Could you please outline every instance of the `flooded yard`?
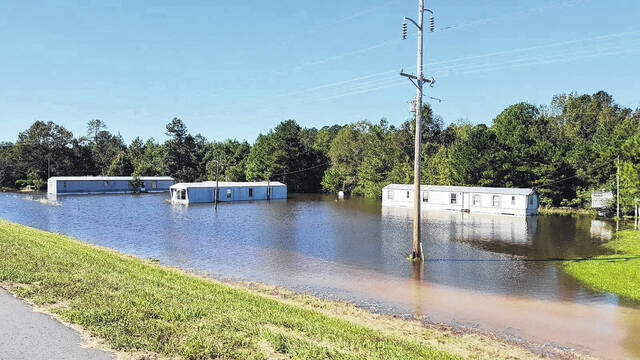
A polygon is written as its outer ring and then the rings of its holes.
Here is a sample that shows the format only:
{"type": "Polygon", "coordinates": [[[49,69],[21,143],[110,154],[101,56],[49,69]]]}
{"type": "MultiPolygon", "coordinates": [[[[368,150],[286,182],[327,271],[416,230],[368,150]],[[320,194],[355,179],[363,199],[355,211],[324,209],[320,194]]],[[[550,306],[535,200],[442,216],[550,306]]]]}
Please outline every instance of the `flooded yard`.
{"type": "Polygon", "coordinates": [[[626,303],[615,295],[590,291],[561,271],[561,259],[573,259],[603,254],[600,245],[615,235],[615,224],[582,216],[548,216],[522,217],[481,215],[456,212],[424,212],[422,236],[426,262],[418,267],[405,259],[411,248],[411,213],[409,209],[382,207],[379,201],[356,199],[337,201],[333,196],[292,194],[288,200],[220,204],[216,213],[211,204],[184,206],[167,203],[168,194],[67,196],[46,201],[39,195],[2,193],[0,197],[0,217],[48,231],[58,232],[134,255],[159,259],[162,263],[205,272],[214,277],[263,282],[325,297],[350,301],[375,311],[403,315],[425,316],[428,320],[492,331],[512,339],[526,339],[542,344],[573,348],[604,358],[640,358],[640,306],[626,303]]]}

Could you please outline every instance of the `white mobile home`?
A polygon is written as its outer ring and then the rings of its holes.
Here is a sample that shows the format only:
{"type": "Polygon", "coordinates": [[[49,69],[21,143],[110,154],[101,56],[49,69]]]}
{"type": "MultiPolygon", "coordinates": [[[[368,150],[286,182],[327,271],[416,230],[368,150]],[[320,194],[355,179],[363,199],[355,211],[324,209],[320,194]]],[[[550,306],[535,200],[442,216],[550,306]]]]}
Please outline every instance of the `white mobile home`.
{"type": "MultiPolygon", "coordinates": [[[[65,176],[63,177],[52,177],[48,179],[47,193],[52,194],[60,195],[69,194],[95,194],[118,193],[131,193],[137,190],[133,187],[132,183],[133,177],[129,176],[65,176]]],[[[169,177],[148,177],[144,176],[137,178],[143,182],[144,191],[149,192],[164,192],[169,190],[169,188],[174,182],[173,178],[169,177]]]]}
{"type": "MultiPolygon", "coordinates": [[[[279,182],[218,182],[218,202],[241,201],[275,199],[287,199],[287,186],[279,182]]],[[[187,204],[190,203],[212,203],[215,199],[216,181],[208,181],[197,183],[178,183],[170,187],[171,197],[171,202],[187,204]]]]}
{"type": "MultiPolygon", "coordinates": [[[[427,210],[452,210],[491,214],[516,215],[525,216],[538,214],[538,196],[535,189],[452,186],[421,185],[420,194],[421,208],[427,210]]],[[[382,193],[383,206],[394,206],[413,207],[414,193],[412,184],[391,184],[384,187],[382,193]]]]}

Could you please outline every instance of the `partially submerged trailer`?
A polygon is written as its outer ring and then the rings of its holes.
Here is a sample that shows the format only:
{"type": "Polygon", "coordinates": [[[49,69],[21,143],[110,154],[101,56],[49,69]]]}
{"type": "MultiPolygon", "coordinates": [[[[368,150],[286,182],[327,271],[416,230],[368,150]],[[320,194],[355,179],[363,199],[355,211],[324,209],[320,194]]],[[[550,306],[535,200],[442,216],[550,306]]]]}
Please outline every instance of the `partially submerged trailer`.
{"type": "Polygon", "coordinates": [[[128,176],[62,176],[58,177],[52,177],[48,179],[47,193],[56,195],[75,194],[97,194],[120,193],[132,193],[141,190],[147,192],[164,192],[169,191],[170,186],[174,184],[173,178],[161,176],[151,177],[144,176],[138,178],[142,183],[142,187],[138,188],[133,186],[134,177],[128,176]]]}
{"type": "MultiPolygon", "coordinates": [[[[421,185],[420,194],[421,208],[425,210],[454,210],[478,213],[525,216],[538,214],[539,199],[535,189],[527,188],[470,187],[466,186],[453,186],[421,185]]],[[[384,187],[382,193],[382,206],[392,206],[413,207],[413,201],[414,197],[413,184],[391,184],[384,187]]]]}
{"type": "MultiPolygon", "coordinates": [[[[276,199],[287,199],[287,186],[280,182],[218,182],[218,202],[242,201],[276,199]]],[[[171,202],[184,204],[193,203],[213,203],[215,200],[216,181],[205,181],[207,182],[189,183],[179,183],[170,187],[171,197],[171,202]]]]}

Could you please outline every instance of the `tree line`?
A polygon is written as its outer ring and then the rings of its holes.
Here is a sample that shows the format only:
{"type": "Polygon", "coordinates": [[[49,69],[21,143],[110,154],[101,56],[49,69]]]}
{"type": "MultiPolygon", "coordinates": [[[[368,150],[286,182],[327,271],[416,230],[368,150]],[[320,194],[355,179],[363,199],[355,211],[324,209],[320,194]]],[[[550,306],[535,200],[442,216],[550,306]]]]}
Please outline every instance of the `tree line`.
{"type": "MultiPolygon", "coordinates": [[[[137,137],[127,145],[121,135],[109,131],[104,121],[89,120],[86,134],[78,137],[63,127],[52,122],[37,121],[18,135],[16,142],[0,144],[0,186],[13,188],[28,185],[44,188],[48,176],[96,175],[171,176],[182,182],[214,180],[218,164],[220,180],[239,181],[275,180],[285,182],[291,192],[343,192],[379,199],[382,187],[390,183],[411,183],[413,179],[413,161],[415,120],[408,120],[396,126],[383,119],[377,122],[361,121],[345,125],[303,128],[295,120],[286,120],[257,138],[254,144],[233,139],[210,141],[200,134],[191,135],[182,119],[174,118],[166,126],[167,141],[160,143],[152,138],[145,140],[137,137]]],[[[422,180],[424,184],[512,187],[536,187],[541,195],[541,204],[549,206],[589,207],[591,191],[601,189],[614,190],[619,158],[622,210],[631,211],[635,199],[640,197],[640,110],[619,106],[608,93],[601,91],[591,95],[570,93],[554,96],[550,105],[537,106],[523,102],[509,106],[487,125],[458,120],[445,127],[442,119],[425,103],[423,110],[422,135],[422,180]]]]}

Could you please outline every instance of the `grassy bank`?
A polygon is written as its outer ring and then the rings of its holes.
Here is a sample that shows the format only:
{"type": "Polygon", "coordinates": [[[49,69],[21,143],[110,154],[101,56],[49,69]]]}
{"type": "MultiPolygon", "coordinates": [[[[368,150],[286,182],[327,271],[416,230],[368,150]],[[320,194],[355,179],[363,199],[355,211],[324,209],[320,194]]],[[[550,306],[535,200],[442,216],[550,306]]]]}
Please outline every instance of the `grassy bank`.
{"type": "Polygon", "coordinates": [[[388,316],[372,314],[348,304],[324,300],[262,285],[241,286],[224,283],[95,246],[67,237],[0,220],[0,284],[64,321],[76,325],[99,341],[104,347],[118,351],[122,354],[144,354],[145,358],[223,358],[234,359],[291,358],[377,359],[538,358],[534,353],[491,336],[474,333],[454,334],[445,328],[388,316]]]}
{"type": "Polygon", "coordinates": [[[589,215],[596,216],[597,212],[593,209],[581,209],[567,208],[545,207],[539,207],[539,214],[544,215],[589,215]]]}
{"type": "Polygon", "coordinates": [[[616,254],[597,257],[591,260],[564,262],[564,268],[568,273],[577,278],[593,289],[600,291],[605,291],[615,293],[640,304],[640,236],[637,231],[629,230],[617,232],[617,238],[605,244],[606,248],[613,250],[616,254]]]}

